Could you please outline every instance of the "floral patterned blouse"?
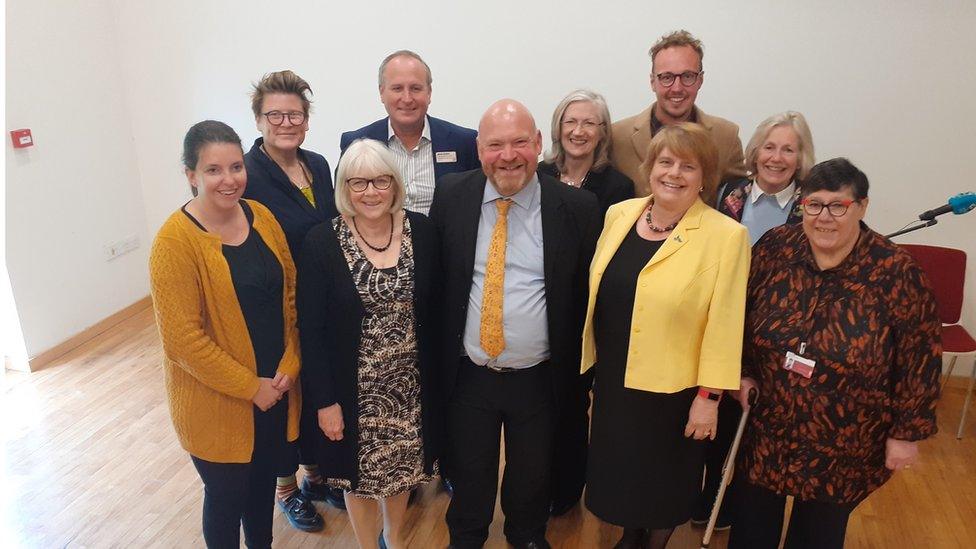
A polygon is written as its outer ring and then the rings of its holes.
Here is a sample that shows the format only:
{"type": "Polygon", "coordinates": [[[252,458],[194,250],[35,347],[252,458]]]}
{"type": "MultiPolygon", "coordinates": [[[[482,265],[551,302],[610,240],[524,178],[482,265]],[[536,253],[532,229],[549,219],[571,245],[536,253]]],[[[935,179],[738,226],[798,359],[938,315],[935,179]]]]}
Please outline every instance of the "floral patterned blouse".
{"type": "Polygon", "coordinates": [[[786,496],[836,503],[858,503],[890,478],[891,472],[884,467],[886,438],[916,441],[937,432],[935,413],[941,367],[941,326],[933,293],[925,275],[907,253],[862,223],[859,240],[850,254],[838,267],[824,271],[817,267],[801,225],[785,225],[769,231],[754,247],[748,294],[742,375],[754,378],[759,383],[759,398],[753,409],[739,455],[739,469],[752,483],[786,496]],[[810,378],[783,368],[788,350],[817,362],[810,378]]]}

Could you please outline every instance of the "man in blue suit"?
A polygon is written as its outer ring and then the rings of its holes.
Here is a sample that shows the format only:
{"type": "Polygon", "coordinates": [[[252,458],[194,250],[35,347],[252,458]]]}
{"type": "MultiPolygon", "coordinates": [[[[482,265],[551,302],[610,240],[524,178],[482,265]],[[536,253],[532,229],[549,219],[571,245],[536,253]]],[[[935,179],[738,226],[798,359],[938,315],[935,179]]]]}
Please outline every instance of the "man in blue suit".
{"type": "Polygon", "coordinates": [[[476,143],[477,131],[426,115],[431,99],[431,70],[418,54],[408,50],[399,50],[386,57],[379,67],[379,96],[389,116],[357,130],[342,133],[339,146],[343,152],[355,139],[368,138],[386,143],[395,156],[406,186],[405,208],[427,215],[433,198],[435,182],[448,173],[461,172],[480,168],[476,143]]]}

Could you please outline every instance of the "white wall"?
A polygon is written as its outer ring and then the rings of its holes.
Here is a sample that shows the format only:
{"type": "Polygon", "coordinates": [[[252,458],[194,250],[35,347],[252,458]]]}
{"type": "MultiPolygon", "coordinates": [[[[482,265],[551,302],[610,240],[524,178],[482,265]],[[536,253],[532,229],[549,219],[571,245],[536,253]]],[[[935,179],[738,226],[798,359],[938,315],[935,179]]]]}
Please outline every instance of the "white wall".
{"type": "MultiPolygon", "coordinates": [[[[500,0],[479,4],[460,2],[268,2],[226,0],[147,2],[113,1],[109,10],[102,3],[64,19],[51,30],[34,29],[65,45],[64,31],[81,44],[66,51],[50,46],[44,61],[51,79],[79,73],[77,57],[95,56],[110,87],[83,79],[42,92],[62,101],[71,97],[65,90],[94,89],[118,109],[126,99],[130,110],[109,119],[112,129],[122,131],[128,120],[133,140],[117,143],[114,180],[138,173],[142,191],[119,193],[117,205],[136,217],[143,214],[149,234],[189,196],[179,165],[181,137],[189,125],[204,118],[221,119],[236,127],[248,144],[257,135],[249,108],[249,84],[268,71],[291,68],[307,79],[316,93],[307,147],[337,161],[339,132],[366,124],[384,115],[376,90],[376,69],[383,56],[399,47],[417,50],[427,59],[435,74],[431,114],[473,127],[487,104],[505,95],[525,101],[545,131],[553,107],[570,88],[587,85],[607,95],[615,119],[632,114],[649,104],[647,49],[658,36],[677,28],[687,28],[704,40],[706,80],[698,101],[703,110],[738,122],[745,142],[758,122],[770,114],[790,108],[804,112],[812,125],[819,159],[847,155],[869,175],[872,185],[868,222],[881,233],[891,232],[958,191],[976,190],[966,159],[976,147],[976,56],[976,5],[970,0],[938,2],[786,2],[776,1],[675,3],[645,0],[608,3],[598,10],[591,1],[535,2],[500,0]],[[96,36],[116,36],[121,71],[114,65],[114,50],[96,36]],[[88,21],[90,29],[73,28],[88,21]]],[[[965,216],[948,216],[936,227],[899,240],[961,247],[971,255],[966,322],[976,328],[976,212],[965,216]]],[[[78,247],[133,229],[107,226],[129,220],[105,216],[106,226],[87,227],[78,247]]],[[[13,16],[52,11],[51,0],[8,10],[8,29],[13,16]]],[[[44,253],[28,271],[44,271],[55,258],[44,253]]],[[[84,183],[90,187],[106,184],[93,172],[84,183]]],[[[138,258],[137,280],[145,281],[144,256],[138,258]]],[[[108,134],[105,120],[92,131],[108,134]]],[[[63,314],[59,305],[46,307],[55,316],[63,314]]],[[[33,199],[41,213],[48,201],[33,199]]],[[[50,122],[62,124],[73,117],[57,117],[50,122]]],[[[120,272],[110,275],[117,283],[124,280],[120,272]]]]}
{"type": "Polygon", "coordinates": [[[134,153],[130,121],[124,95],[117,53],[119,47],[110,3],[103,1],[81,2],[48,0],[35,2],[6,2],[7,57],[6,62],[6,129],[31,127],[36,145],[30,149],[13,150],[6,135],[6,254],[10,278],[29,354],[33,357],[148,294],[146,270],[148,229],[134,153]],[[109,263],[103,259],[103,244],[134,234],[141,238],[142,247],[109,263]]]}

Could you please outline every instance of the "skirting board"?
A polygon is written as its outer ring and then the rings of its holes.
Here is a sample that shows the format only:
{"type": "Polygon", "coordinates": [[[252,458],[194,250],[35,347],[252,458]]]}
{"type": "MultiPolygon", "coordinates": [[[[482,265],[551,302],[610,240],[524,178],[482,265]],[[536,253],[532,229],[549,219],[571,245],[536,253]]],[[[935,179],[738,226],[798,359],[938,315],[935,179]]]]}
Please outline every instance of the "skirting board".
{"type": "Polygon", "coordinates": [[[59,358],[118,324],[152,306],[151,296],[147,296],[107,317],[75,335],[49,349],[29,359],[29,368],[31,372],[35,372],[49,365],[59,358]]]}

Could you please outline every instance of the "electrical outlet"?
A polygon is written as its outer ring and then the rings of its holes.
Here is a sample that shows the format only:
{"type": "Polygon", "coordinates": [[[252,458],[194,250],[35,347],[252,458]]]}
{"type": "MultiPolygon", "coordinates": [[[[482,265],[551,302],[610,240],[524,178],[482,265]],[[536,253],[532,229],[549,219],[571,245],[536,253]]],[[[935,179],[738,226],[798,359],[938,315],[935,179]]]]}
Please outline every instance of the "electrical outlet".
{"type": "Polygon", "coordinates": [[[139,247],[139,240],[137,235],[131,235],[123,239],[113,242],[103,246],[105,260],[110,261],[139,247]]]}

